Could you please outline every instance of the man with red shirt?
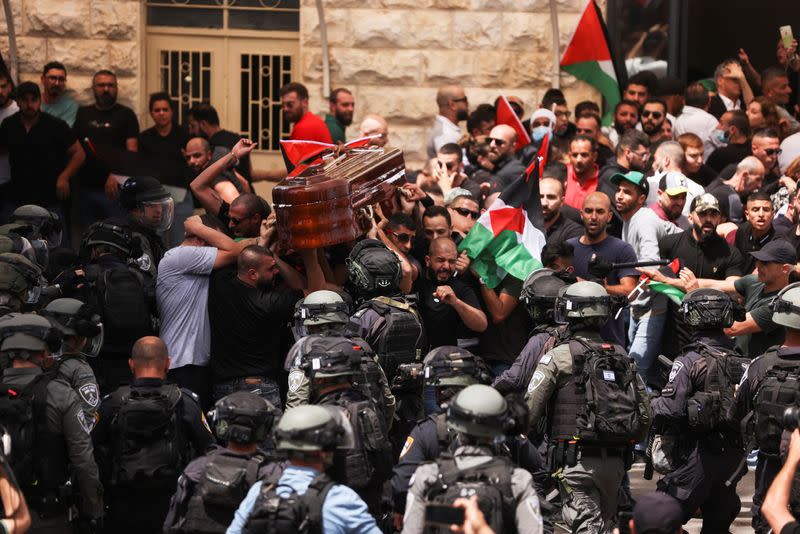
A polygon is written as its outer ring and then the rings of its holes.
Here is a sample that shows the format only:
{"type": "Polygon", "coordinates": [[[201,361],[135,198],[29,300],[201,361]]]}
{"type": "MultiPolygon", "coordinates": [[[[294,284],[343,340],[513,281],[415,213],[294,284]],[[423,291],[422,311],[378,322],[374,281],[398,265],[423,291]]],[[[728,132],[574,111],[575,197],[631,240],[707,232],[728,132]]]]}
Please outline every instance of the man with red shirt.
{"type": "Polygon", "coordinates": [[[585,135],[577,135],[571,141],[569,147],[569,158],[570,162],[567,166],[567,178],[565,200],[566,204],[580,210],[583,206],[585,197],[597,189],[599,170],[596,164],[597,150],[597,141],[585,135]]]}
{"type": "Polygon", "coordinates": [[[326,143],[332,143],[330,132],[322,119],[308,111],[309,103],[309,96],[307,88],[300,83],[292,82],[287,84],[280,89],[281,106],[285,118],[294,125],[290,136],[291,140],[308,140],[326,143]]]}

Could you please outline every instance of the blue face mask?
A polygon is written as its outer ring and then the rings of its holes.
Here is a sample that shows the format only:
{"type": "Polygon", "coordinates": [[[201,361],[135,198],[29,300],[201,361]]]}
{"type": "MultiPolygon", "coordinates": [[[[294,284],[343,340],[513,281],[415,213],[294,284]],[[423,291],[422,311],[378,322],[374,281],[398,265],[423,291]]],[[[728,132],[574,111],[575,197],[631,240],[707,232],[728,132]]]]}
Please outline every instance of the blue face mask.
{"type": "Polygon", "coordinates": [[[550,133],[550,128],[546,126],[539,126],[532,129],[532,137],[533,141],[538,142],[542,140],[546,134],[550,133]]]}
{"type": "Polygon", "coordinates": [[[716,140],[720,144],[725,145],[729,143],[729,135],[727,131],[717,129],[714,133],[715,142],[716,140]]]}

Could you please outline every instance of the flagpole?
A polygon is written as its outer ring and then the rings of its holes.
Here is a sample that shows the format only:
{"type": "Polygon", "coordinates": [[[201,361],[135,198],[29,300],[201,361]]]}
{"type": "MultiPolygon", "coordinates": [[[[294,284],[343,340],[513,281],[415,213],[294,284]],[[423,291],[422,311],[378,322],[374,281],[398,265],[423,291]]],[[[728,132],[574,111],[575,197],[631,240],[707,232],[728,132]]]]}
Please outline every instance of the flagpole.
{"type": "Polygon", "coordinates": [[[560,86],[560,40],[556,0],[550,0],[550,14],[552,41],[552,49],[553,71],[551,83],[551,87],[558,89],[560,86]]]}

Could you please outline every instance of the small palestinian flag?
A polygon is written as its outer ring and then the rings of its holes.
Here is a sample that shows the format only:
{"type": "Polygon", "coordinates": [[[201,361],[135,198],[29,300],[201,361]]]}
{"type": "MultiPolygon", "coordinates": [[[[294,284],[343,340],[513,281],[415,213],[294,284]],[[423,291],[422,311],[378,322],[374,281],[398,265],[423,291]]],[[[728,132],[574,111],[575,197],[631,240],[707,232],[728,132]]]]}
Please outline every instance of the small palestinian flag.
{"type": "Polygon", "coordinates": [[[594,0],[590,0],[586,7],[560,63],[561,69],[598,89],[604,97],[606,102],[606,113],[603,119],[603,124],[608,125],[613,121],[613,109],[621,99],[620,90],[620,84],[623,80],[624,73],[615,62],[609,43],[608,34],[599,8],[594,0]]]}
{"type": "Polygon", "coordinates": [[[546,243],[544,233],[536,227],[532,219],[532,213],[541,206],[539,195],[537,163],[525,176],[521,176],[507,187],[490,207],[482,214],[459,247],[459,251],[466,251],[472,262],[471,267],[481,278],[489,288],[496,288],[508,273],[523,282],[532,271],[542,267],[540,259],[542,249],[546,243]]]}
{"type": "Polygon", "coordinates": [[[515,130],[517,137],[515,149],[520,150],[531,142],[531,138],[505,96],[501,96],[498,100],[496,114],[496,124],[501,124],[510,126],[515,130]]]}
{"type": "MultiPolygon", "coordinates": [[[[654,291],[665,295],[677,304],[681,304],[682,301],[686,293],[680,289],[669,284],[648,280],[648,287],[654,291]]],[[[676,258],[671,263],[660,270],[669,276],[675,277],[680,270],[680,261],[676,258]]],[[[644,274],[641,278],[648,278],[644,274]]]]}

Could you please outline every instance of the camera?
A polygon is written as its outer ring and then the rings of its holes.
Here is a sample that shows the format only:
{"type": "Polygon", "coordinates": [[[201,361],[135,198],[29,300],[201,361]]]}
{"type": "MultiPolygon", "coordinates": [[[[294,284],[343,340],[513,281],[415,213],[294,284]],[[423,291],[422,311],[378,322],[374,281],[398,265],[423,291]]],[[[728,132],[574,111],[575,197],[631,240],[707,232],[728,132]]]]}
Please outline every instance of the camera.
{"type": "Polygon", "coordinates": [[[784,429],[791,430],[800,428],[800,406],[791,406],[786,408],[783,414],[782,422],[784,429]]]}

